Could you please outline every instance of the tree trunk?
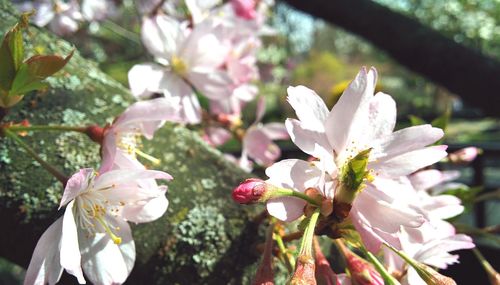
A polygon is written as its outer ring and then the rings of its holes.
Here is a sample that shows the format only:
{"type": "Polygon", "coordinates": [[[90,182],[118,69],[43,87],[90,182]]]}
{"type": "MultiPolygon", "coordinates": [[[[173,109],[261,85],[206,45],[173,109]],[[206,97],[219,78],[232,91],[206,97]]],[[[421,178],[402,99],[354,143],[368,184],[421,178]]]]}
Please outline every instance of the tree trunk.
{"type": "Polygon", "coordinates": [[[500,61],[486,56],[477,51],[456,43],[438,32],[416,21],[370,0],[281,0],[296,8],[359,35],[363,37],[379,48],[386,52],[398,62],[409,69],[422,75],[461,97],[468,105],[481,109],[486,115],[498,117],[500,113],[498,107],[500,103],[500,61]]]}
{"type": "MultiPolygon", "coordinates": [[[[231,189],[248,175],[222,157],[220,152],[209,147],[194,133],[180,126],[167,125],[159,131],[153,141],[144,141],[144,150],[163,161],[158,168],[171,174],[175,178],[169,185],[168,196],[170,203],[167,213],[160,219],[152,223],[137,225],[132,228],[137,250],[137,257],[135,267],[129,279],[129,284],[240,284],[244,277],[243,270],[258,257],[254,254],[254,241],[258,239],[254,225],[248,221],[256,207],[245,208],[231,202],[231,189]]],[[[26,268],[38,238],[43,232],[63,211],[56,211],[63,191],[62,185],[7,138],[0,138],[0,225],[3,230],[0,236],[0,255],[26,268]]],[[[11,110],[5,120],[18,122],[28,118],[31,124],[85,125],[92,123],[104,124],[123,111],[134,100],[127,89],[100,71],[94,63],[84,59],[76,52],[66,68],[56,76],[48,80],[50,87],[46,92],[33,93],[26,96],[21,104],[11,110]]],[[[34,132],[23,139],[51,163],[69,175],[84,167],[99,167],[99,146],[80,133],[34,132]]],[[[32,35],[27,42],[28,48],[38,47],[48,54],[67,55],[73,47],[68,43],[41,29],[30,27],[32,35]]],[[[8,0],[0,0],[0,36],[17,21],[17,16],[8,0]]],[[[65,282],[73,283],[76,279],[64,276],[65,282]]]]}

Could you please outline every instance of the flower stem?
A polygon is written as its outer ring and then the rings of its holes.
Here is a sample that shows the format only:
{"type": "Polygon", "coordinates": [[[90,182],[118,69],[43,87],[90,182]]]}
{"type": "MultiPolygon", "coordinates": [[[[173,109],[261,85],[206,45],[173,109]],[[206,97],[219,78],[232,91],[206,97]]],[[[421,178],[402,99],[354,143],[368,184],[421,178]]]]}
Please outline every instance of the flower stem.
{"type": "Polygon", "coordinates": [[[281,188],[276,187],[276,191],[273,193],[272,198],[277,197],[290,196],[302,199],[311,204],[319,207],[322,204],[316,200],[301,192],[295,191],[291,189],[281,188]]]}
{"type": "Polygon", "coordinates": [[[85,133],[87,129],[87,127],[66,126],[60,125],[43,125],[23,126],[14,125],[7,128],[12,132],[33,131],[60,131],[64,132],[71,131],[85,133]]]}
{"type": "Polygon", "coordinates": [[[29,146],[17,135],[12,131],[9,129],[3,129],[4,134],[12,139],[30,155],[35,160],[44,168],[55,177],[64,185],[67,182],[68,178],[62,173],[53,166],[44,160],[29,146]]]}
{"type": "Polygon", "coordinates": [[[493,267],[485,258],[482,254],[477,248],[473,248],[472,250],[475,255],[479,260],[482,266],[487,273],[491,284],[497,284],[500,280],[500,275],[493,267]]]}
{"type": "Polygon", "coordinates": [[[366,255],[369,261],[373,264],[375,268],[379,273],[384,281],[384,285],[400,285],[400,282],[395,279],[386,269],[376,256],[375,256],[370,252],[363,247],[360,247],[361,251],[366,255]]]}
{"type": "Polygon", "coordinates": [[[299,255],[312,256],[312,245],[316,224],[317,222],[320,214],[320,210],[318,207],[313,213],[309,219],[309,222],[306,228],[305,227],[303,238],[302,237],[300,248],[299,255]]]}
{"type": "Polygon", "coordinates": [[[281,254],[283,257],[285,261],[285,263],[289,272],[291,273],[295,267],[295,261],[293,257],[288,253],[283,241],[282,237],[278,234],[275,233],[273,236],[277,244],[281,254]]]}

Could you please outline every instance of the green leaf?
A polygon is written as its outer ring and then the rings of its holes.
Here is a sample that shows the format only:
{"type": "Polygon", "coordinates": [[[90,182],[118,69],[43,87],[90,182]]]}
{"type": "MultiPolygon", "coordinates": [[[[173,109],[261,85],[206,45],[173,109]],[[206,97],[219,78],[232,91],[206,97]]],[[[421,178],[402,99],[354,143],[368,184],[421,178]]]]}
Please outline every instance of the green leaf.
{"type": "Polygon", "coordinates": [[[13,60],[8,42],[9,42],[8,32],[4,38],[1,46],[0,47],[0,88],[6,92],[11,89],[12,82],[15,76],[16,72],[15,64],[13,60]]]}
{"type": "Polygon", "coordinates": [[[413,115],[412,115],[410,115],[408,116],[411,124],[413,126],[422,125],[427,123],[421,118],[413,115]]]}
{"type": "Polygon", "coordinates": [[[42,80],[62,69],[67,63],[73,55],[73,50],[65,59],[59,56],[51,55],[38,55],[32,57],[22,64],[17,73],[11,87],[10,94],[13,95],[20,95],[30,91],[36,90],[45,87],[45,84],[41,83],[42,80]]]}
{"type": "Polygon", "coordinates": [[[60,70],[66,65],[73,55],[74,49],[69,55],[64,58],[56,55],[36,55],[28,59],[25,63],[27,64],[30,75],[37,79],[42,80],[54,74],[60,70]]]}
{"type": "Polygon", "coordinates": [[[24,58],[24,47],[22,35],[23,35],[23,30],[27,28],[29,19],[33,12],[30,12],[22,14],[17,24],[5,34],[0,49],[0,88],[7,92],[10,90],[16,75],[16,71],[19,70],[24,58]]]}
{"type": "Polygon", "coordinates": [[[342,181],[349,190],[356,191],[361,187],[364,180],[368,178],[369,173],[367,170],[369,155],[372,149],[370,148],[359,153],[353,158],[349,160],[342,176],[342,181]]]}
{"type": "Polygon", "coordinates": [[[447,108],[447,109],[442,115],[435,119],[431,122],[431,125],[435,127],[440,128],[444,131],[444,129],[445,131],[451,116],[451,112],[450,108],[447,108]]]}

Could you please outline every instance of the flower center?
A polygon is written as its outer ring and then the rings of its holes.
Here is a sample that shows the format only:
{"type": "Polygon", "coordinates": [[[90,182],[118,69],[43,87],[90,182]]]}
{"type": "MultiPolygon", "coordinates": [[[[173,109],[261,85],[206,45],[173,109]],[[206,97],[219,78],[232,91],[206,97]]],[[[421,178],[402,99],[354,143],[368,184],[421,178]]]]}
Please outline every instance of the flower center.
{"type": "Polygon", "coordinates": [[[171,59],[171,65],[173,72],[179,75],[180,76],[185,76],[187,73],[187,66],[185,62],[180,58],[174,55],[171,59]]]}
{"type": "Polygon", "coordinates": [[[142,136],[139,132],[120,132],[122,133],[117,133],[116,138],[116,144],[118,148],[135,158],[138,156],[142,157],[147,160],[156,165],[160,164],[160,160],[140,150],[142,146],[141,140],[142,136]]]}
{"type": "Polygon", "coordinates": [[[101,189],[97,189],[90,188],[85,192],[75,198],[75,205],[74,210],[75,214],[75,218],[79,227],[88,231],[88,237],[95,235],[96,232],[106,232],[115,244],[121,244],[122,240],[121,237],[117,236],[114,231],[120,231],[119,227],[112,226],[106,219],[106,216],[112,215],[116,217],[125,204],[123,201],[116,205],[111,205],[109,201],[105,197],[101,191],[106,191],[115,186],[111,186],[110,188],[101,189]]]}

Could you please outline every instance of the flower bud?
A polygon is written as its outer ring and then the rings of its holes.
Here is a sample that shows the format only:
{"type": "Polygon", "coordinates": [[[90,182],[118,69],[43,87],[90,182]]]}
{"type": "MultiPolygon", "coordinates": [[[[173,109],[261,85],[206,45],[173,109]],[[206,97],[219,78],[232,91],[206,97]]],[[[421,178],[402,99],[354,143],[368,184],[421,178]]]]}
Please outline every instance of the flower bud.
{"type": "Polygon", "coordinates": [[[328,261],[322,252],[320,245],[316,237],[313,242],[314,252],[315,250],[316,273],[316,278],[319,284],[330,285],[337,285],[341,283],[337,275],[332,269],[328,261]]]}
{"type": "Polygon", "coordinates": [[[482,153],[482,150],[476,147],[466,147],[450,154],[448,155],[449,160],[453,163],[462,164],[466,164],[474,160],[478,155],[482,153]]]}
{"type": "Polygon", "coordinates": [[[349,249],[342,243],[338,241],[339,248],[345,257],[346,263],[352,278],[355,282],[355,284],[364,285],[384,285],[384,281],[379,272],[374,268],[372,264],[366,261],[359,256],[354,253],[349,249]]]}
{"type": "Polygon", "coordinates": [[[431,268],[431,267],[424,264],[423,263],[415,262],[415,264],[411,264],[413,268],[417,271],[418,275],[429,285],[456,285],[456,282],[451,278],[446,276],[439,273],[435,270],[431,268]]]}
{"type": "Polygon", "coordinates": [[[299,255],[297,259],[296,268],[294,273],[290,281],[289,285],[315,285],[317,284],[315,276],[315,261],[311,256],[307,255],[299,255]]]}
{"type": "Polygon", "coordinates": [[[257,271],[254,279],[251,285],[274,285],[274,275],[272,263],[273,253],[273,246],[274,244],[273,239],[274,229],[274,225],[271,225],[268,230],[267,233],[265,246],[261,263],[257,271]]]}
{"type": "Polygon", "coordinates": [[[236,14],[238,16],[245,19],[250,20],[254,19],[255,18],[257,14],[255,9],[257,4],[255,0],[231,0],[231,3],[236,14]]]}
{"type": "Polygon", "coordinates": [[[265,195],[267,191],[268,186],[266,182],[260,179],[254,178],[246,179],[246,180],[233,190],[232,197],[234,201],[240,204],[251,204],[259,202],[265,202],[265,195]]]}

